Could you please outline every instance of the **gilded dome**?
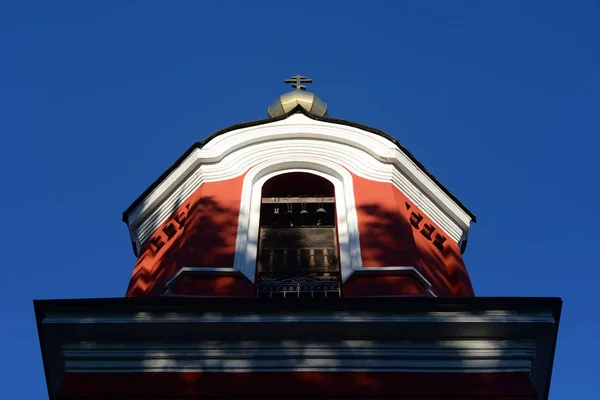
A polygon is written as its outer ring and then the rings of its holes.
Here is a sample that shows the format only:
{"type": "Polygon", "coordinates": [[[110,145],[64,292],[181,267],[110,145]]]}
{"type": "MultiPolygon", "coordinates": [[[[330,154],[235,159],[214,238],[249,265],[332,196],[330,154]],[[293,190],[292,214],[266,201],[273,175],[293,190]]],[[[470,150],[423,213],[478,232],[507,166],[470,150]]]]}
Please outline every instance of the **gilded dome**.
{"type": "Polygon", "coordinates": [[[312,79],[307,79],[303,76],[296,75],[284,82],[291,84],[296,90],[283,94],[268,108],[268,112],[271,117],[276,117],[284,115],[291,111],[299,105],[311,114],[319,116],[323,116],[327,115],[327,105],[313,93],[305,91],[306,87],[301,83],[312,83],[312,79]]]}
{"type": "Polygon", "coordinates": [[[293,90],[293,91],[283,94],[268,108],[268,112],[271,117],[277,117],[285,114],[289,112],[299,105],[301,106],[310,113],[318,116],[322,116],[326,115],[327,109],[327,105],[313,93],[302,90],[293,90]]]}

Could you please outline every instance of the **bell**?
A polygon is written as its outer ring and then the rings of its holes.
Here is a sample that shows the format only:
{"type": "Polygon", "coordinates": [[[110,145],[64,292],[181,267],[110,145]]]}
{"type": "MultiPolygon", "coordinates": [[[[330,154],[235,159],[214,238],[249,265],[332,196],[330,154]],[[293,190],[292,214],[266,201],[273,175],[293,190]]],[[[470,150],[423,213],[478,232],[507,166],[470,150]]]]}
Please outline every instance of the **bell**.
{"type": "Polygon", "coordinates": [[[306,208],[307,208],[306,200],[303,198],[301,202],[301,205],[302,209],[299,214],[301,220],[303,226],[307,220],[309,216],[309,213],[306,208]]]}
{"type": "Polygon", "coordinates": [[[277,207],[275,207],[273,213],[272,220],[273,218],[273,224],[276,225],[278,224],[280,215],[279,208],[277,207]]]}
{"type": "Polygon", "coordinates": [[[327,212],[324,207],[324,199],[322,196],[321,201],[318,201],[318,208],[315,213],[315,216],[319,219],[323,219],[327,214],[327,212]]]}
{"type": "Polygon", "coordinates": [[[287,210],[285,214],[287,218],[289,223],[290,223],[290,226],[293,226],[294,214],[295,213],[291,210],[287,210]]]}
{"type": "Polygon", "coordinates": [[[317,218],[317,222],[316,224],[317,226],[321,226],[324,218],[326,217],[327,213],[323,205],[323,198],[318,204],[318,208],[315,213],[315,217],[317,218]]]}
{"type": "Polygon", "coordinates": [[[287,210],[285,214],[288,220],[290,226],[293,226],[294,216],[294,212],[292,211],[293,205],[292,207],[292,202],[290,199],[290,197],[288,197],[287,204],[287,210]]]}

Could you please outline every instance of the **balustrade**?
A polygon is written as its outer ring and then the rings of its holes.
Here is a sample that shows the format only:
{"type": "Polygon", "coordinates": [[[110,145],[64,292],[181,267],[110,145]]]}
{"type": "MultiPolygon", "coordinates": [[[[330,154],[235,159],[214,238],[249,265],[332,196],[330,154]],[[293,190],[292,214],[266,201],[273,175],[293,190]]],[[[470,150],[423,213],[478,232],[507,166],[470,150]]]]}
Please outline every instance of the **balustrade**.
{"type": "Polygon", "coordinates": [[[261,228],[261,240],[259,250],[257,289],[259,296],[266,295],[271,297],[275,294],[285,296],[290,294],[314,296],[317,294],[327,296],[339,296],[339,265],[336,248],[335,227],[261,228]]]}

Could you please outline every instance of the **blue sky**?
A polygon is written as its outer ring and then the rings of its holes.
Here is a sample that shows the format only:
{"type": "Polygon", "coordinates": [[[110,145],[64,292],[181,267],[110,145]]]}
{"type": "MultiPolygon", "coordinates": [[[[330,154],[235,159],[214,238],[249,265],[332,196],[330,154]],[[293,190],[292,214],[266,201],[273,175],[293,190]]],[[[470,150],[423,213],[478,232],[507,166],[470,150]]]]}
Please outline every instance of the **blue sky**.
{"type": "Polygon", "coordinates": [[[600,277],[598,187],[600,135],[600,4],[596,1],[468,1],[370,1],[366,2],[192,1],[103,1],[89,2],[5,1],[0,4],[0,167],[3,172],[0,201],[0,246],[4,283],[0,296],[3,321],[0,333],[0,379],[4,398],[39,399],[47,396],[32,305],[33,298],[123,297],[135,260],[121,212],[193,143],[230,124],[267,117],[267,106],[286,89],[282,81],[297,72],[315,79],[311,89],[328,103],[331,116],[377,127],[396,137],[479,217],[472,229],[465,259],[477,296],[560,296],[564,302],[550,399],[572,399],[575,391],[589,399],[597,396],[600,325],[596,287],[600,277]]]}

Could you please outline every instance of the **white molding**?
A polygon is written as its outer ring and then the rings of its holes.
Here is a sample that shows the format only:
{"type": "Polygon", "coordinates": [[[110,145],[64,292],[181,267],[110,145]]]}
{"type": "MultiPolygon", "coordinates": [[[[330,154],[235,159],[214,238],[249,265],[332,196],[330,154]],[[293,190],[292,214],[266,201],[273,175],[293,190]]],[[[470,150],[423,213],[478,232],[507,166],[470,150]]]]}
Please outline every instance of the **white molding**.
{"type": "Polygon", "coordinates": [[[358,219],[354,202],[354,192],[352,178],[348,171],[333,162],[309,156],[298,157],[289,155],[284,157],[277,157],[256,166],[249,171],[244,178],[241,197],[234,263],[234,269],[240,271],[254,283],[255,278],[259,233],[259,226],[262,188],[265,182],[278,175],[295,172],[314,174],[330,181],[334,187],[336,200],[337,230],[339,249],[340,271],[344,282],[354,271],[362,268],[362,261],[358,225],[358,219]]]}
{"type": "Polygon", "coordinates": [[[237,276],[242,275],[240,272],[231,268],[211,267],[182,267],[165,285],[167,292],[170,291],[171,287],[179,277],[183,274],[189,273],[193,273],[197,275],[220,276],[237,276]]]}
{"type": "Polygon", "coordinates": [[[100,314],[89,317],[56,315],[49,312],[44,320],[45,324],[113,324],[134,323],[157,324],[169,323],[174,325],[197,324],[210,324],[219,323],[234,324],[278,323],[287,324],[314,323],[351,323],[371,325],[376,323],[421,324],[429,324],[436,325],[440,324],[461,323],[488,324],[493,323],[510,324],[555,324],[556,322],[551,312],[518,313],[501,310],[493,310],[480,312],[429,312],[417,314],[407,314],[391,315],[360,312],[338,312],[334,314],[321,315],[317,314],[283,312],[271,314],[247,313],[243,314],[201,313],[192,315],[185,313],[172,312],[167,314],[138,313],[133,315],[120,315],[100,314]]]}
{"type": "Polygon", "coordinates": [[[297,371],[340,372],[362,371],[367,372],[450,372],[471,373],[494,372],[531,372],[536,347],[533,341],[512,342],[485,340],[451,340],[425,343],[405,342],[379,343],[363,340],[350,340],[335,342],[286,341],[276,342],[224,342],[218,341],[176,345],[163,344],[155,345],[140,345],[130,344],[112,345],[92,343],[62,345],[66,372],[113,373],[144,372],[293,372],[297,371]]]}
{"type": "Polygon", "coordinates": [[[377,275],[413,275],[426,289],[428,294],[433,297],[437,297],[431,288],[432,286],[430,282],[413,266],[389,266],[387,267],[365,267],[359,270],[354,270],[350,276],[377,275]]]}
{"type": "MultiPolygon", "coordinates": [[[[346,281],[353,276],[376,275],[413,275],[425,288],[428,294],[432,297],[437,297],[431,288],[431,284],[414,266],[393,266],[389,267],[360,267],[353,269],[350,267],[345,270],[347,273],[344,279],[346,281]]],[[[172,286],[182,274],[191,273],[212,276],[243,276],[249,279],[251,278],[244,274],[240,270],[232,268],[208,267],[182,267],[165,285],[166,290],[164,294],[169,294],[172,286]]],[[[239,246],[247,246],[242,241],[239,246]]],[[[244,254],[246,251],[240,251],[240,254],[244,254]]],[[[241,264],[245,260],[240,260],[241,264]]],[[[251,273],[251,277],[255,276],[251,273]]]]}
{"type": "Polygon", "coordinates": [[[138,249],[145,240],[196,190],[204,183],[229,179],[242,175],[255,165],[271,160],[275,155],[288,154],[298,157],[314,156],[334,162],[363,178],[392,184],[402,192],[425,214],[430,218],[457,243],[469,228],[471,220],[468,214],[391,141],[380,136],[357,128],[326,122],[313,120],[301,114],[295,114],[283,120],[252,127],[234,130],[215,137],[202,148],[193,150],[188,157],[148,194],[145,199],[127,215],[127,222],[138,249]]]}

